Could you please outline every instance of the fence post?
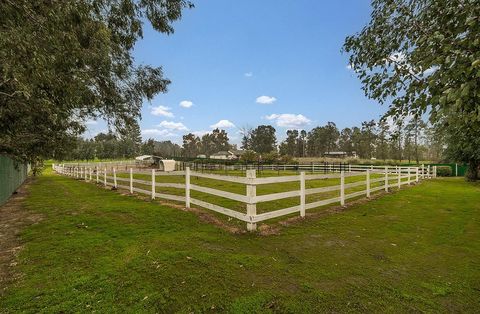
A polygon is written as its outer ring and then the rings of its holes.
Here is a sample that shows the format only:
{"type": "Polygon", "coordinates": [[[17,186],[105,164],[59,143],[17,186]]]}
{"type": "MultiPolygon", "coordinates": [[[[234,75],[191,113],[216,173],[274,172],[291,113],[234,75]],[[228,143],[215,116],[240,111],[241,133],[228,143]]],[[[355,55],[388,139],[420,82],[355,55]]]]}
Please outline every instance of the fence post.
{"type": "Polygon", "coordinates": [[[114,185],[115,190],[117,187],[117,182],[116,171],[116,167],[114,167],[113,169],[114,185]]]}
{"type": "Polygon", "coordinates": [[[424,170],[424,164],[422,164],[421,167],[421,179],[424,179],[425,178],[424,173],[425,173],[424,170]]]}
{"type": "MultiPolygon", "coordinates": [[[[246,195],[249,199],[249,203],[247,203],[247,216],[251,219],[253,218],[252,217],[256,216],[256,203],[252,202],[252,200],[251,199],[256,197],[256,186],[253,184],[247,184],[246,189],[246,195]]],[[[248,183],[253,183],[256,177],[256,170],[247,170],[246,175],[250,182],[248,183]]],[[[256,229],[256,223],[252,222],[247,222],[247,230],[250,231],[255,231],[256,229]]]]}
{"type": "Polygon", "coordinates": [[[458,176],[458,163],[456,163],[455,166],[455,176],[458,176]]]}
{"type": "Polygon", "coordinates": [[[341,206],[344,206],[345,202],[345,189],[344,184],[345,186],[344,177],[344,172],[342,169],[340,177],[340,202],[341,206]]]}
{"type": "Polygon", "coordinates": [[[389,185],[388,178],[388,168],[389,167],[385,166],[385,192],[388,192],[389,185]]]}
{"type": "Polygon", "coordinates": [[[370,198],[370,169],[367,169],[366,172],[366,192],[367,198],[370,198]]]}
{"type": "Polygon", "coordinates": [[[84,166],[84,180],[87,181],[88,181],[88,175],[87,168],[88,167],[84,166]]]}
{"type": "Polygon", "coordinates": [[[427,165],[427,178],[430,179],[431,178],[430,173],[430,165],[427,165]]]}
{"type": "Polygon", "coordinates": [[[190,167],[186,167],[185,172],[185,204],[186,208],[190,208],[190,167]]]}
{"type": "Polygon", "coordinates": [[[98,185],[99,181],[99,171],[98,166],[95,166],[96,176],[96,182],[98,185]]]}
{"type": "Polygon", "coordinates": [[[398,189],[401,189],[401,181],[402,171],[400,166],[398,166],[397,169],[397,183],[398,189]]]}
{"type": "Polygon", "coordinates": [[[435,179],[437,176],[437,166],[434,166],[434,172],[433,175],[435,179]]]}
{"type": "Polygon", "coordinates": [[[408,174],[407,185],[410,185],[411,184],[411,180],[410,176],[411,174],[411,170],[409,166],[408,168],[408,173],[407,171],[408,174]]]}
{"type": "Polygon", "coordinates": [[[104,185],[106,188],[107,184],[107,169],[105,166],[104,171],[104,185]]]}
{"type": "Polygon", "coordinates": [[[418,184],[419,180],[419,167],[416,167],[416,178],[415,180],[418,184]]]}
{"type": "Polygon", "coordinates": [[[131,167],[129,171],[130,177],[130,193],[133,194],[133,171],[131,167]]]}
{"type": "Polygon", "coordinates": [[[90,166],[89,171],[89,182],[93,181],[92,180],[92,169],[90,166]]]}
{"type": "Polygon", "coordinates": [[[347,165],[349,166],[348,169],[349,167],[349,172],[352,172],[351,168],[351,164],[347,165]]]}
{"type": "Polygon", "coordinates": [[[151,190],[152,190],[151,193],[151,199],[154,200],[155,198],[155,169],[152,169],[152,173],[151,182],[152,183],[151,190]]]}
{"type": "Polygon", "coordinates": [[[301,217],[305,217],[305,172],[301,172],[300,175],[300,215],[301,217]]]}

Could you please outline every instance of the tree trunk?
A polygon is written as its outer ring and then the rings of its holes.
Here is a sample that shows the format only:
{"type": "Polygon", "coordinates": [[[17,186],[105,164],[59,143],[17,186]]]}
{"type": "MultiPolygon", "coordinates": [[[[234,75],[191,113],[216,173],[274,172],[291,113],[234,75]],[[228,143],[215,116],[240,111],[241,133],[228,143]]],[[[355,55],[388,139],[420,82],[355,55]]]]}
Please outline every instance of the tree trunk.
{"type": "Polygon", "coordinates": [[[478,170],[480,163],[480,161],[478,160],[470,160],[467,171],[466,176],[467,181],[477,181],[478,179],[478,170]]]}

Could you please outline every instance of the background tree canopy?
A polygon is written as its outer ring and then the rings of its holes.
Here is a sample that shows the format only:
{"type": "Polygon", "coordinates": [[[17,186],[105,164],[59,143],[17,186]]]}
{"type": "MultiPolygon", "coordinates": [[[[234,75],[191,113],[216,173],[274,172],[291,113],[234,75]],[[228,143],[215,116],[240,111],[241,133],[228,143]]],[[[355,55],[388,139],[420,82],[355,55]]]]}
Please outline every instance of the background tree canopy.
{"type": "Polygon", "coordinates": [[[142,36],[143,23],[149,21],[155,30],[167,34],[173,33],[172,22],[181,18],[182,10],[193,6],[189,1],[181,0],[82,0],[74,1],[52,0],[35,1],[25,0],[6,0],[0,2],[0,150],[19,159],[33,161],[39,158],[52,157],[61,158],[65,151],[85,129],[84,121],[101,116],[120,133],[128,132],[128,126],[140,116],[140,108],[144,99],[151,99],[158,93],[165,92],[170,81],[163,77],[162,68],[136,64],[131,54],[135,44],[142,36]]]}
{"type": "Polygon", "coordinates": [[[477,0],[372,0],[371,22],[358,33],[345,40],[344,50],[350,54],[350,64],[362,83],[366,95],[383,103],[390,103],[388,115],[400,118],[410,115],[417,116],[428,113],[431,121],[444,133],[448,147],[447,151],[452,159],[470,163],[469,178],[476,179],[478,166],[480,162],[480,36],[480,6],[477,0]]]}

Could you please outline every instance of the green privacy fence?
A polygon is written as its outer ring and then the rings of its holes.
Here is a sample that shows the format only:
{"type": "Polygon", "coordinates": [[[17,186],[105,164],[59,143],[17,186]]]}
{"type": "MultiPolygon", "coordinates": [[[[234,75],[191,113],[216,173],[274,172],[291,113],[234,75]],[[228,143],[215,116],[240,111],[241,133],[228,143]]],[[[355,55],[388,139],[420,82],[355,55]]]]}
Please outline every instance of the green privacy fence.
{"type": "Polygon", "coordinates": [[[29,166],[25,163],[19,163],[8,157],[9,156],[0,155],[0,206],[7,201],[7,200],[18,187],[24,182],[27,177],[28,171],[29,166]]]}

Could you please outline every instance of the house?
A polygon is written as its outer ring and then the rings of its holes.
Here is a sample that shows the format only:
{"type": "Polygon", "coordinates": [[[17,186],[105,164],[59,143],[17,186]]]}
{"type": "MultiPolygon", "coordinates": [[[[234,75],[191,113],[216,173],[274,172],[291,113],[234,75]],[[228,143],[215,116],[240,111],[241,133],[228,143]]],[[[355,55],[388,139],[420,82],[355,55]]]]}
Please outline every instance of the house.
{"type": "Polygon", "coordinates": [[[230,150],[228,151],[220,151],[214,154],[210,155],[211,160],[212,159],[229,160],[236,160],[240,158],[245,152],[244,150],[230,150]]]}

